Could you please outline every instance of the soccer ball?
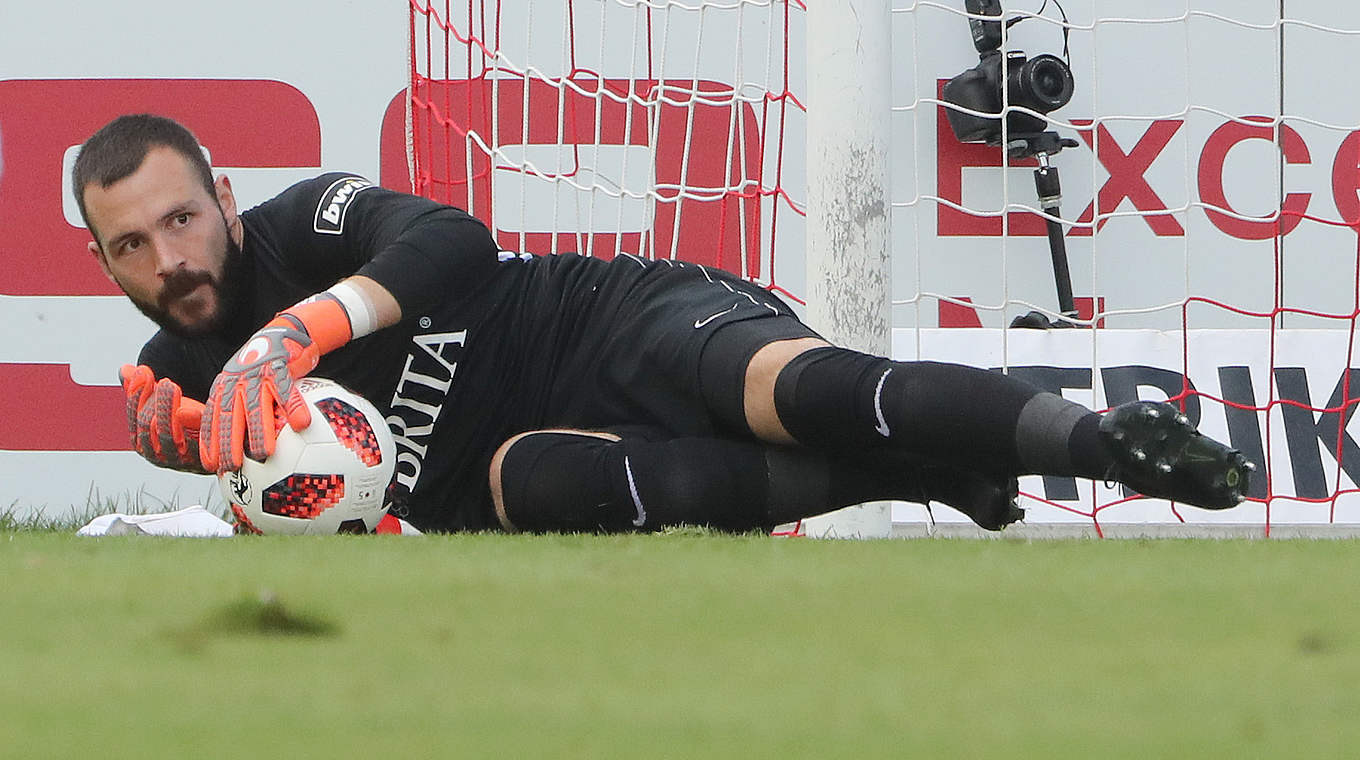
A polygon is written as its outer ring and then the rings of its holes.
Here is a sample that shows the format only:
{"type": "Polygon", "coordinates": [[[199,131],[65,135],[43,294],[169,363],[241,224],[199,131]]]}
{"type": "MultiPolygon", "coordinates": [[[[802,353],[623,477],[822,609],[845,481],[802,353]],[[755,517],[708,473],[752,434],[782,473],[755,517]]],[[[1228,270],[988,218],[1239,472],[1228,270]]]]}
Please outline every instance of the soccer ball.
{"type": "Polygon", "coordinates": [[[218,475],[222,495],[238,522],[238,531],[269,534],[371,533],[388,509],[387,491],[395,473],[396,457],[394,439],[381,414],[369,401],[330,380],[308,377],[295,383],[312,415],[311,425],[298,432],[285,424],[278,433],[275,452],[263,463],[246,457],[242,469],[218,475]]]}

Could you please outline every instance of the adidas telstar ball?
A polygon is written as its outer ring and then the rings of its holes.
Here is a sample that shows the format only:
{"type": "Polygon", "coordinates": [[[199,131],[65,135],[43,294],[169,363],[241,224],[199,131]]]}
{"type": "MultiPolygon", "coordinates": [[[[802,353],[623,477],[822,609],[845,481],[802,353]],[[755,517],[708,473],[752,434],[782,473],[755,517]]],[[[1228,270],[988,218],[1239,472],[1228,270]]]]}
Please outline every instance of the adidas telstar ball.
{"type": "Polygon", "coordinates": [[[395,473],[396,456],[394,439],[381,414],[370,402],[333,381],[308,376],[295,383],[311,412],[311,425],[299,432],[286,425],[278,432],[275,453],[262,463],[246,457],[242,469],[217,476],[223,497],[238,521],[238,530],[266,534],[323,534],[372,532],[389,507],[388,490],[395,473]]]}

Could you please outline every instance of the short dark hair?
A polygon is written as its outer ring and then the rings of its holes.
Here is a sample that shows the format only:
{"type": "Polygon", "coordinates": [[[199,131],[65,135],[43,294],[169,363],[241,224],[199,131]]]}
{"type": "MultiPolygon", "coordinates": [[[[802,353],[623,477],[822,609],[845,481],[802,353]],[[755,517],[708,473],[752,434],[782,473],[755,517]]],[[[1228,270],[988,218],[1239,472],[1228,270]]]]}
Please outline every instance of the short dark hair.
{"type": "Polygon", "coordinates": [[[172,119],[152,114],[133,114],[118,117],[97,131],[82,145],[72,169],[72,189],[83,221],[98,241],[98,236],[89,219],[84,197],[84,188],[93,183],[105,188],[135,173],[152,149],[163,146],[173,149],[187,160],[196,172],[210,196],[215,194],[212,170],[195,136],[185,127],[172,119]]]}

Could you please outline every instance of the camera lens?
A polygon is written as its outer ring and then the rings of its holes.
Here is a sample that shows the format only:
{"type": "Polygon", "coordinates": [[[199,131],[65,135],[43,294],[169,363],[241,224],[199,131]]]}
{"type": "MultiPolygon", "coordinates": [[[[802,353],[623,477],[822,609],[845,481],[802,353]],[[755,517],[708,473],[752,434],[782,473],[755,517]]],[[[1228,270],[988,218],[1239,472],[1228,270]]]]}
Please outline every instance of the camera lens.
{"type": "Polygon", "coordinates": [[[1060,59],[1052,55],[1045,54],[1034,57],[1022,66],[1019,75],[1019,89],[1023,100],[1036,111],[1045,113],[1066,105],[1071,99],[1074,89],[1074,81],[1069,67],[1060,59]]]}

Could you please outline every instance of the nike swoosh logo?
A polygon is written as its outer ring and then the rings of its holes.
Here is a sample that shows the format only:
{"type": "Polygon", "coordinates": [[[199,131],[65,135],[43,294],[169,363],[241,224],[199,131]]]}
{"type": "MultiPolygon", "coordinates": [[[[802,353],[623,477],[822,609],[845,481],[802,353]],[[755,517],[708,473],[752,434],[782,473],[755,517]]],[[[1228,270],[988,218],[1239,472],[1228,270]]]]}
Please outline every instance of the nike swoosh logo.
{"type": "Polygon", "coordinates": [[[883,414],[881,404],[881,395],[886,379],[892,370],[891,366],[883,374],[877,384],[874,397],[874,409],[877,419],[876,431],[885,438],[890,437],[890,431],[883,414]]]}
{"type": "Polygon", "coordinates": [[[637,516],[631,523],[636,527],[640,527],[644,525],[646,521],[646,513],[639,496],[636,486],[628,457],[625,455],[624,463],[626,475],[631,497],[634,503],[637,512],[637,516]]]}
{"type": "Polygon", "coordinates": [[[718,318],[733,311],[739,307],[741,303],[736,303],[726,310],[713,314],[706,318],[701,320],[696,320],[694,324],[694,329],[700,329],[709,323],[718,318]]]}

